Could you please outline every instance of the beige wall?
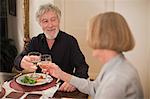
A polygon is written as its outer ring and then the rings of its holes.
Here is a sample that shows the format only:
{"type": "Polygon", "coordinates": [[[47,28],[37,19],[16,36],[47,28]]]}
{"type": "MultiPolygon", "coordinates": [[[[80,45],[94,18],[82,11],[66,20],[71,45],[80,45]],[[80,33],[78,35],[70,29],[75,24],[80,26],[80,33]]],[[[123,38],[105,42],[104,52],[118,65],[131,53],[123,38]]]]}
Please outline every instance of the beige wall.
{"type": "Polygon", "coordinates": [[[60,7],[60,9],[62,9],[64,17],[63,18],[63,22],[62,29],[70,34],[74,35],[77,39],[79,43],[80,47],[82,51],[86,57],[87,62],[90,66],[90,68],[89,73],[91,78],[95,78],[101,67],[97,60],[95,60],[92,56],[92,51],[88,46],[86,42],[86,25],[89,19],[94,15],[101,12],[112,10],[116,11],[122,14],[126,19],[130,26],[136,41],[136,46],[134,50],[130,52],[125,54],[137,69],[140,75],[146,98],[147,99],[148,99],[148,93],[149,95],[148,89],[148,85],[149,85],[148,81],[150,80],[149,72],[150,68],[149,69],[150,61],[150,33],[150,28],[148,24],[148,20],[150,19],[148,15],[150,15],[149,4],[150,4],[149,0],[60,0],[54,0],[54,3],[60,7]]]}
{"type": "Polygon", "coordinates": [[[115,2],[115,11],[119,12],[123,15],[124,15],[130,26],[136,41],[136,45],[134,49],[134,50],[129,53],[126,53],[126,55],[128,58],[134,65],[137,69],[140,75],[144,90],[145,94],[146,97],[144,98],[148,99],[148,79],[150,79],[148,74],[149,72],[150,50],[149,51],[150,45],[150,43],[148,42],[150,38],[149,33],[150,33],[148,29],[150,28],[148,25],[149,16],[148,18],[149,12],[148,6],[149,4],[149,0],[120,0],[115,2]]]}
{"type": "MultiPolygon", "coordinates": [[[[148,92],[149,96],[149,99],[150,99],[150,38],[149,40],[149,44],[148,42],[149,46],[149,51],[148,56],[149,54],[148,60],[149,58],[148,63],[148,67],[149,67],[148,71],[149,75],[148,77],[149,83],[148,81],[149,88],[148,92]]],[[[150,9],[148,12],[148,18],[149,16],[148,21],[148,26],[149,32],[147,33],[149,33],[148,37],[150,37],[150,9]]],[[[148,8],[149,10],[150,8],[150,1],[148,0],[148,5],[149,3],[148,8]]]]}

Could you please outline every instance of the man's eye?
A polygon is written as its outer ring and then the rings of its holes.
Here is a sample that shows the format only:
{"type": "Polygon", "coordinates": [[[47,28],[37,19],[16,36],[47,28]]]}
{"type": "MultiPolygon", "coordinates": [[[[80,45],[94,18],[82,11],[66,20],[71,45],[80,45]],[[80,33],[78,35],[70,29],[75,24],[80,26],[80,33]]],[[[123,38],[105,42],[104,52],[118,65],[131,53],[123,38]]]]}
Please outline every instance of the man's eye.
{"type": "Polygon", "coordinates": [[[56,18],[52,18],[51,21],[56,21],[57,19],[56,18]]]}
{"type": "Polygon", "coordinates": [[[49,20],[44,20],[46,19],[40,21],[43,23],[47,23],[48,21],[49,20]]]}
{"type": "Polygon", "coordinates": [[[42,21],[43,23],[47,23],[49,21],[42,21]]]}

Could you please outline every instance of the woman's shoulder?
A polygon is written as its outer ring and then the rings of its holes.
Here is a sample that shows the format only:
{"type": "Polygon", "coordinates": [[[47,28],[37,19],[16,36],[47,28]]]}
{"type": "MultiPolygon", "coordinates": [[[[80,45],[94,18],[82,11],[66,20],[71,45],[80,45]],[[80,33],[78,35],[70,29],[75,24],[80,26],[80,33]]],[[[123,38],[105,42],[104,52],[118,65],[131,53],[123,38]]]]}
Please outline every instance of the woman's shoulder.
{"type": "Polygon", "coordinates": [[[117,66],[116,67],[115,69],[114,67],[114,71],[113,69],[111,75],[115,75],[116,79],[119,78],[123,80],[128,82],[129,81],[133,80],[134,79],[139,79],[139,76],[137,70],[132,64],[125,60],[126,61],[124,61],[117,66]]]}

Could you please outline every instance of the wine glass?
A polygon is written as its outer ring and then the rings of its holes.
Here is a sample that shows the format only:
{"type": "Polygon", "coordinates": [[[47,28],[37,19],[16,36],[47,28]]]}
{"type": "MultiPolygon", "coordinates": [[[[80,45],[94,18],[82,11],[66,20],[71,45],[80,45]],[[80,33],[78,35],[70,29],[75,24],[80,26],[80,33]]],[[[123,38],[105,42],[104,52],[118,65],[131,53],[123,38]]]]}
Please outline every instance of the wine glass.
{"type": "MultiPolygon", "coordinates": [[[[28,55],[30,58],[32,63],[36,66],[37,66],[37,63],[41,61],[41,53],[37,52],[29,52],[28,55]]],[[[36,70],[35,72],[34,70],[34,73],[30,76],[32,77],[36,76],[35,75],[36,70]]]]}
{"type": "MultiPolygon", "coordinates": [[[[48,68],[48,64],[52,62],[52,60],[51,55],[47,54],[43,54],[42,56],[41,54],[41,60],[39,66],[41,69],[47,69],[48,68]]],[[[46,80],[49,81],[48,74],[46,72],[46,80]]]]}

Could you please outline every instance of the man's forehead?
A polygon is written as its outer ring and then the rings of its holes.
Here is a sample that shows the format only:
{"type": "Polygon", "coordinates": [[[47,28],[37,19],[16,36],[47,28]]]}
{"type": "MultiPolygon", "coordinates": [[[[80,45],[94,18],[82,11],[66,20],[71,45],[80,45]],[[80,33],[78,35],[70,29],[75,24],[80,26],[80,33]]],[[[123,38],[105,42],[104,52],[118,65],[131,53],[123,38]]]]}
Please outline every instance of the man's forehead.
{"type": "Polygon", "coordinates": [[[53,18],[57,18],[57,14],[53,11],[47,11],[49,12],[45,12],[42,16],[41,14],[41,18],[47,18],[52,17],[53,18]]]}

